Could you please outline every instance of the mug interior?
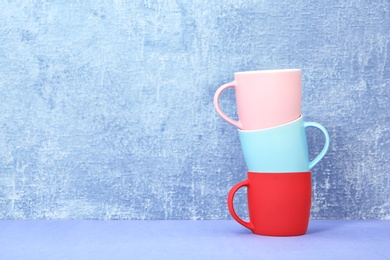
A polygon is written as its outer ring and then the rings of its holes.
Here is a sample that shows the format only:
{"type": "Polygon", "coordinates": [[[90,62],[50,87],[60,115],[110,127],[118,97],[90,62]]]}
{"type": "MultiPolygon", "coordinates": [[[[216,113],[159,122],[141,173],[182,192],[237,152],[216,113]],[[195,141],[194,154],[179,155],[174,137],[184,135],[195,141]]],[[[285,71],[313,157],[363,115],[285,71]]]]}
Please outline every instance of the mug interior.
{"type": "Polygon", "coordinates": [[[288,122],[284,124],[274,126],[266,128],[260,129],[250,130],[246,130],[238,129],[239,132],[243,132],[243,133],[247,132],[251,132],[264,131],[269,130],[280,127],[295,123],[296,122],[303,119],[303,117],[301,114],[298,118],[292,121],[288,122]]]}

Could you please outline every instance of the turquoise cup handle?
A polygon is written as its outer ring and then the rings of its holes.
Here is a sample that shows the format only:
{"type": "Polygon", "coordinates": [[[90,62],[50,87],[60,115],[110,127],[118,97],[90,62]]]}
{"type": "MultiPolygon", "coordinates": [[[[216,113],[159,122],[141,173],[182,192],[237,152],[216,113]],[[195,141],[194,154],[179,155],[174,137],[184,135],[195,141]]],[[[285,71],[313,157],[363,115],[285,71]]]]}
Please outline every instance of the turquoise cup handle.
{"type": "Polygon", "coordinates": [[[321,124],[314,122],[304,122],[304,125],[305,129],[309,127],[312,127],[317,128],[323,133],[325,138],[325,142],[324,146],[322,150],[313,160],[309,162],[309,169],[311,169],[313,167],[324,157],[328,150],[330,140],[329,135],[326,129],[321,124]]]}

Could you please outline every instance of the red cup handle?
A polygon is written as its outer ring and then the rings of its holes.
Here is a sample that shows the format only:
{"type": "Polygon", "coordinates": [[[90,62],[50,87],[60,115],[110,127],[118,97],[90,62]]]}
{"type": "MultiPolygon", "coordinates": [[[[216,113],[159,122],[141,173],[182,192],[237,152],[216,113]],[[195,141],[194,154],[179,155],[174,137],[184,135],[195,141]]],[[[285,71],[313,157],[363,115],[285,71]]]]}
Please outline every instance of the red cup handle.
{"type": "Polygon", "coordinates": [[[250,221],[248,222],[245,221],[240,218],[236,213],[234,209],[233,201],[235,193],[242,187],[246,186],[247,188],[249,184],[249,180],[245,180],[241,182],[232,187],[228,195],[228,208],[230,213],[235,220],[240,224],[249,229],[253,231],[253,225],[250,221]]]}

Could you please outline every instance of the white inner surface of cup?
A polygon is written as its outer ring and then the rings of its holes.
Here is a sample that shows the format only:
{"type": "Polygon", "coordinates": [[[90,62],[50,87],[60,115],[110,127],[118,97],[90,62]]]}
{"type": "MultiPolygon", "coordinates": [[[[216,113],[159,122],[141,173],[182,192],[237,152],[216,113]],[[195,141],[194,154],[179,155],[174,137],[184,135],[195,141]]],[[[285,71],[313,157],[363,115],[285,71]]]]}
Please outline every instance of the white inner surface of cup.
{"type": "Polygon", "coordinates": [[[303,117],[301,114],[298,118],[292,121],[288,122],[284,124],[279,125],[270,127],[268,128],[258,129],[250,130],[246,130],[238,129],[238,131],[243,132],[248,132],[263,131],[273,129],[279,127],[286,126],[284,125],[292,124],[299,120],[303,118],[303,117]]]}

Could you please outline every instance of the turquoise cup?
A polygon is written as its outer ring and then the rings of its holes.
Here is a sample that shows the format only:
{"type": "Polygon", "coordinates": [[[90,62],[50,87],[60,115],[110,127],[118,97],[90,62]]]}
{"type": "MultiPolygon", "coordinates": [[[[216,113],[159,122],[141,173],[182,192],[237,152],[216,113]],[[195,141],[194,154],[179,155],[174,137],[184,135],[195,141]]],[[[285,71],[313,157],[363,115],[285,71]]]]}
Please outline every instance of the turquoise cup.
{"type": "Polygon", "coordinates": [[[289,123],[270,128],[258,130],[239,130],[239,136],[245,161],[249,172],[266,172],[270,173],[287,172],[304,172],[308,171],[318,163],[325,155],[329,147],[329,136],[327,131],[323,126],[318,123],[312,122],[304,122],[302,115],[299,118],[289,123]],[[306,133],[308,127],[318,128],[324,134],[325,142],[321,152],[311,161],[309,161],[308,148],[306,133]]]}

